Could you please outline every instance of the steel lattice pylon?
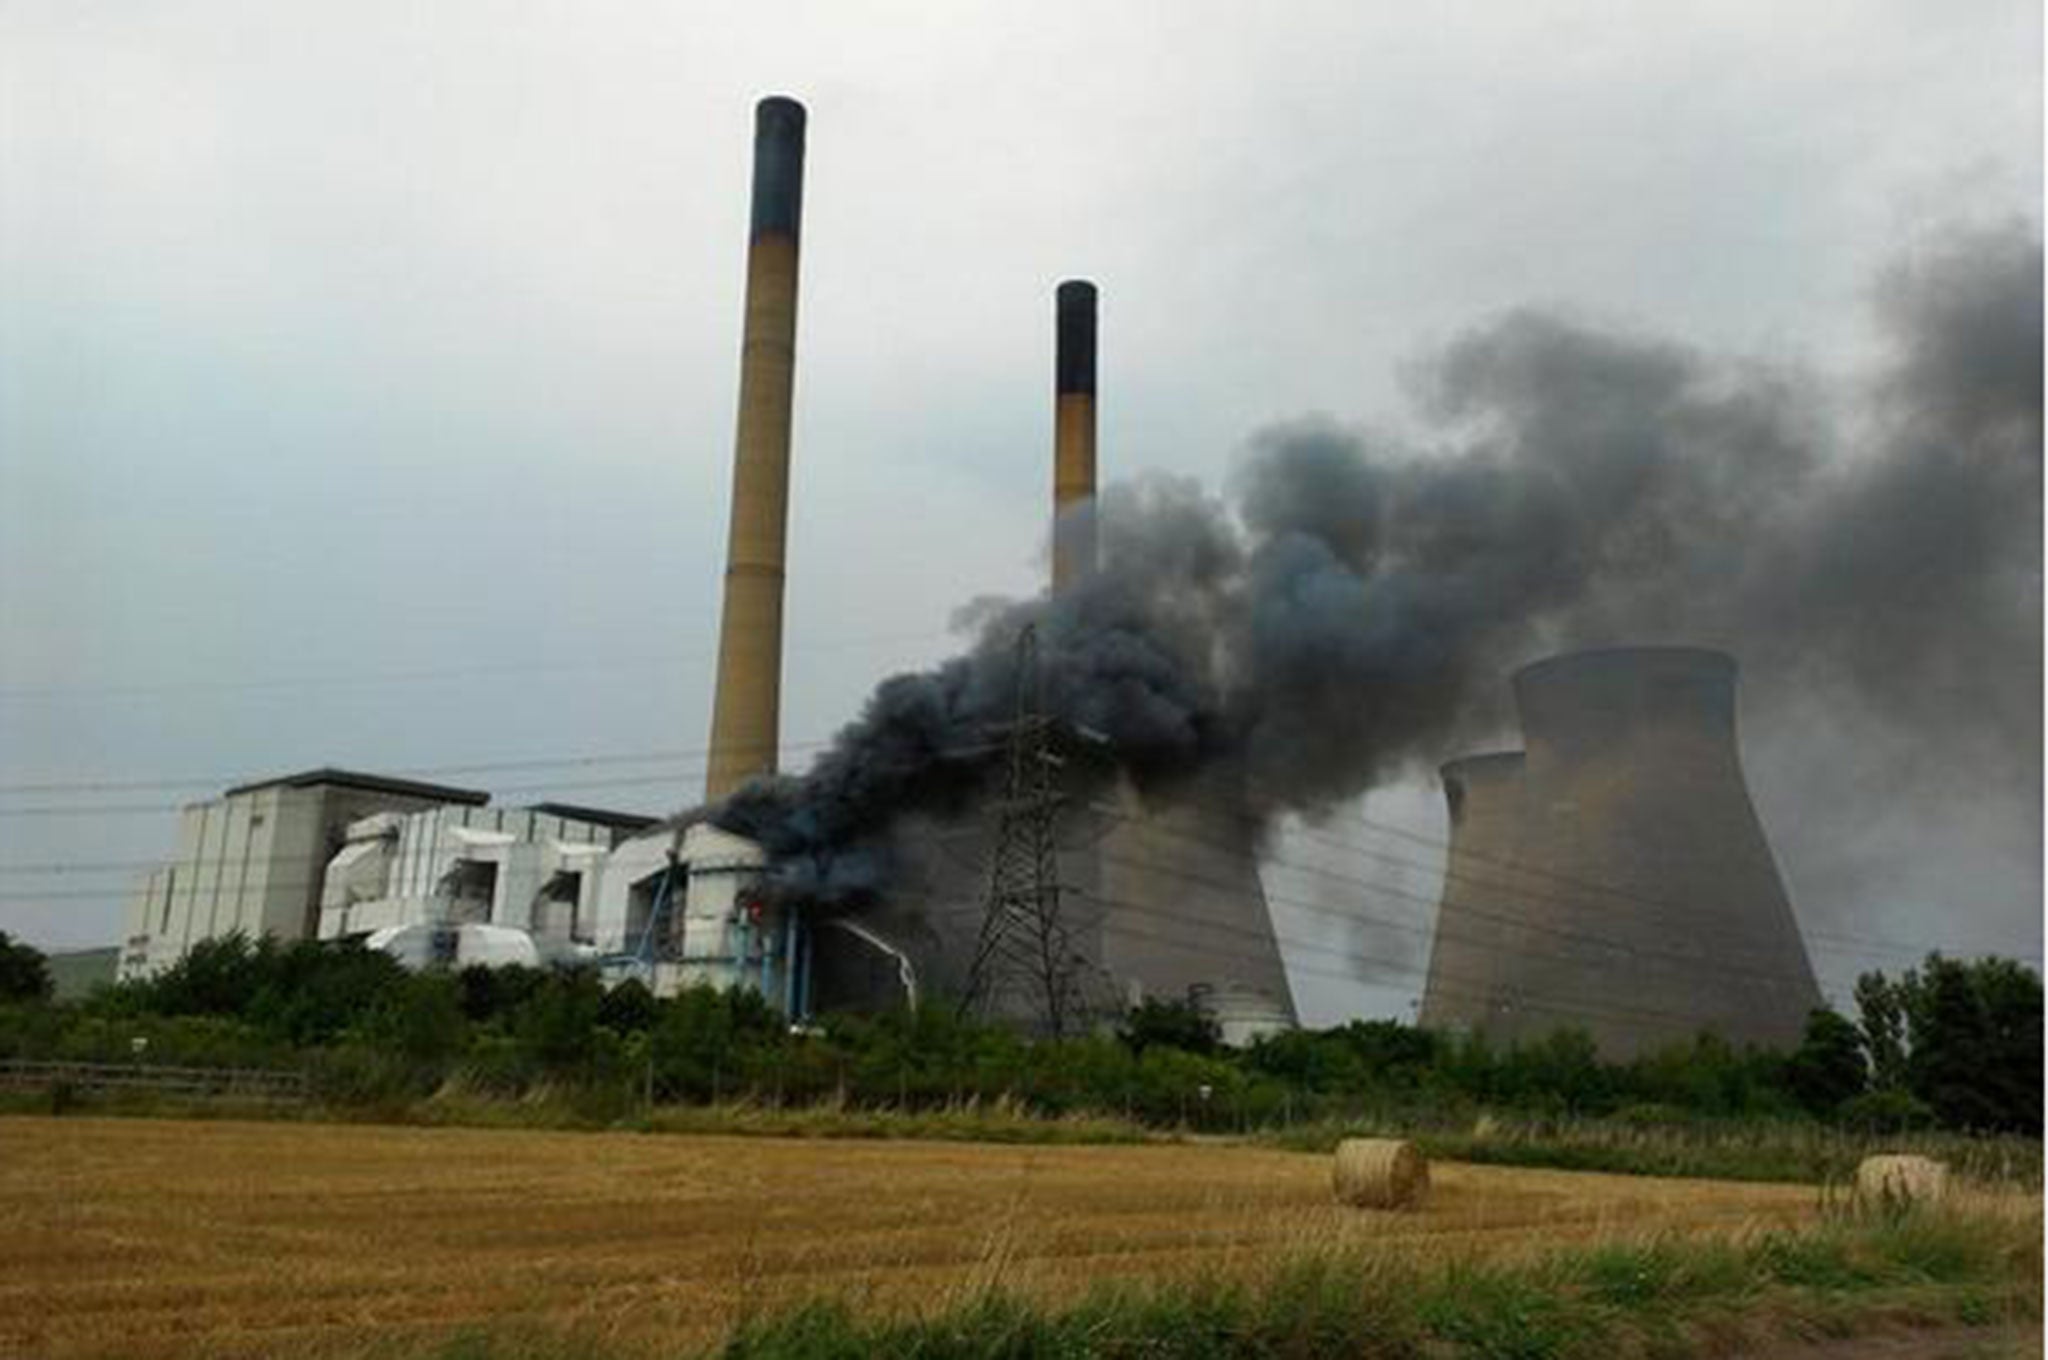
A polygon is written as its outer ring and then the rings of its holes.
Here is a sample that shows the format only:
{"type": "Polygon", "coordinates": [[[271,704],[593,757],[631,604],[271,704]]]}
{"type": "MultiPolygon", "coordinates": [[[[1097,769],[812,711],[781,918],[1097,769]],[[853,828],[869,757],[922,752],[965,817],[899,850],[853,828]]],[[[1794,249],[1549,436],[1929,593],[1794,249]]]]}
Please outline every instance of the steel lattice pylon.
{"type": "Polygon", "coordinates": [[[1017,639],[1015,705],[1006,734],[1006,775],[1003,796],[996,805],[997,827],[991,854],[984,915],[963,998],[961,1010],[994,1017],[1008,1014],[1004,1002],[1019,1002],[1040,1028],[1054,1038],[1064,1035],[1077,1018],[1079,995],[1074,949],[1062,921],[1056,837],[1060,802],[1057,775],[1063,762],[1055,748],[1056,722],[1042,711],[1035,628],[1027,624],[1017,639]]]}

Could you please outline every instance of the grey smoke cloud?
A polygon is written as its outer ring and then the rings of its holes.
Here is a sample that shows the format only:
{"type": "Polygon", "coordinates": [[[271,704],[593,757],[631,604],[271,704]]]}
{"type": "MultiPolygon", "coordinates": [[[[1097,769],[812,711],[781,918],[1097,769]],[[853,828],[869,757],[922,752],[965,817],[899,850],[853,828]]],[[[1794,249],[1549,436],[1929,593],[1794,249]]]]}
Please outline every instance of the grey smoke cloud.
{"type": "MultiPolygon", "coordinates": [[[[1935,771],[1967,758],[1980,790],[2038,831],[2041,554],[2041,243],[2028,227],[1958,228],[1884,275],[1876,296],[1891,358],[1846,410],[1814,376],[1536,311],[1515,311],[1468,332],[1408,374],[1426,439],[1305,420],[1258,434],[1225,500],[1184,479],[1149,479],[1110,488],[1100,500],[1103,571],[1062,598],[980,605],[975,644],[937,669],[890,678],[807,774],[758,784],[710,815],[767,843],[794,890],[848,904],[887,885],[887,832],[908,813],[957,814],[990,787],[997,725],[1013,702],[1012,640],[1027,621],[1038,627],[1047,708],[1108,738],[1113,767],[1165,798],[1180,778],[1224,760],[1245,770],[1259,815],[1319,814],[1498,732],[1507,670],[1543,651],[1583,645],[1677,641],[1725,647],[1743,660],[1752,728],[1780,739],[1817,703],[1838,740],[1872,743],[1935,771]]],[[[1849,818],[1858,800],[1835,793],[1838,814],[1849,818]]]]}

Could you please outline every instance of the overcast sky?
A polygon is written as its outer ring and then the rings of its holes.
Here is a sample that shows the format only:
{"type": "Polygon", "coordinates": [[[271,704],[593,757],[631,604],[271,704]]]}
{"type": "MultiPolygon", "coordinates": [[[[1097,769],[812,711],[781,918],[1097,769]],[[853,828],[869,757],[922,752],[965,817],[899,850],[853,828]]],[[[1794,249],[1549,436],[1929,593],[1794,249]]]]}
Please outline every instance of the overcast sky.
{"type": "MultiPolygon", "coordinates": [[[[2034,3],[1706,3],[849,5],[0,3],[0,783],[0,927],[53,948],[113,942],[137,864],[172,850],[175,804],[237,781],[314,765],[440,772],[514,802],[545,797],[665,812],[700,792],[730,464],[753,100],[788,92],[810,107],[784,725],[787,764],[849,716],[878,676],[946,654],[949,614],[967,597],[1037,588],[1049,489],[1052,286],[1078,274],[1102,287],[1101,444],[1105,478],[1158,469],[1220,482],[1259,428],[1308,413],[1399,426],[1404,363],[1522,303],[1847,377],[1870,359],[1872,278],[1943,221],[2041,215],[2041,17],[2034,3]],[[650,753],[657,759],[488,771],[462,766],[650,753]]],[[[1819,904],[1840,944],[1813,943],[1824,984],[1912,959],[1873,943],[2040,955],[2039,899],[1970,918],[1819,904]]],[[[1298,948],[1306,1018],[1402,1013],[1419,979],[1356,988],[1298,948]]],[[[1437,792],[1420,784],[1376,797],[1367,815],[1441,838],[1437,792]]],[[[1308,941],[1319,928],[1281,909],[1281,934],[1308,941]]]]}

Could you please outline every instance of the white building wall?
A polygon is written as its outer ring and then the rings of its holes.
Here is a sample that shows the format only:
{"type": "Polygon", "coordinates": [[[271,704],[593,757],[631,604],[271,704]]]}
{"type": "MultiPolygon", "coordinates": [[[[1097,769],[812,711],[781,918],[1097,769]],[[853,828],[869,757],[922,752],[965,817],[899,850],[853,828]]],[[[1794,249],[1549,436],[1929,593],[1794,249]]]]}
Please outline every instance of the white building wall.
{"type": "Polygon", "coordinates": [[[788,917],[753,891],[767,860],[759,844],[701,822],[682,831],[665,830],[625,841],[607,858],[597,910],[597,946],[613,977],[646,977],[658,995],[669,995],[685,987],[751,988],[788,1010],[797,1004],[797,983],[791,966],[798,950],[788,917]],[[676,870],[665,921],[643,950],[643,930],[661,878],[674,853],[676,870]]]}
{"type": "Polygon", "coordinates": [[[317,899],[329,839],[335,834],[334,820],[341,815],[340,809],[330,809],[324,789],[264,788],[230,801],[244,805],[244,819],[230,835],[239,840],[246,875],[240,897],[239,928],[253,939],[269,934],[285,941],[305,938],[309,931],[309,904],[317,899]]]}
{"type": "Polygon", "coordinates": [[[393,820],[371,819],[351,826],[351,844],[374,843],[383,863],[384,894],[366,900],[349,892],[348,878],[374,880],[378,875],[364,866],[365,855],[344,848],[329,862],[336,866],[322,897],[318,937],[333,939],[397,927],[467,921],[527,932],[563,948],[594,938],[601,871],[613,832],[608,826],[525,809],[443,806],[393,820]],[[488,903],[473,907],[457,899],[450,878],[465,866],[490,866],[494,883],[488,903]],[[575,902],[540,901],[543,891],[562,873],[578,874],[575,902]]]}
{"type": "Polygon", "coordinates": [[[680,844],[672,829],[660,829],[626,840],[613,849],[599,870],[593,940],[601,957],[632,954],[638,947],[632,909],[633,889],[659,874],[668,866],[672,849],[680,852],[680,844]]]}
{"type": "Polygon", "coordinates": [[[347,824],[380,808],[430,806],[428,796],[341,783],[278,784],[254,788],[188,806],[181,812],[175,857],[150,877],[130,905],[118,976],[128,980],[172,965],[200,941],[240,932],[253,939],[269,936],[292,942],[317,931],[325,865],[341,844],[347,824]]]}

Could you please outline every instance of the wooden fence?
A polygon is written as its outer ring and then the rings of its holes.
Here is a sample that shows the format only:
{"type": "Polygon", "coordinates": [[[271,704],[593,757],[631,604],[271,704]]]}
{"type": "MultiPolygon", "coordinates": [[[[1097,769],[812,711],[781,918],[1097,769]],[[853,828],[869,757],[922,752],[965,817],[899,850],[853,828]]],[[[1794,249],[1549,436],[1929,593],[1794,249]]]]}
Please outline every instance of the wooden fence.
{"type": "Polygon", "coordinates": [[[0,1060],[0,1090],[51,1090],[63,1087],[82,1094],[138,1091],[159,1094],[289,1103],[302,1102],[308,1097],[306,1076],[303,1072],[242,1068],[215,1068],[166,1065],[0,1060]]]}

